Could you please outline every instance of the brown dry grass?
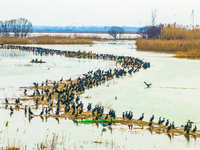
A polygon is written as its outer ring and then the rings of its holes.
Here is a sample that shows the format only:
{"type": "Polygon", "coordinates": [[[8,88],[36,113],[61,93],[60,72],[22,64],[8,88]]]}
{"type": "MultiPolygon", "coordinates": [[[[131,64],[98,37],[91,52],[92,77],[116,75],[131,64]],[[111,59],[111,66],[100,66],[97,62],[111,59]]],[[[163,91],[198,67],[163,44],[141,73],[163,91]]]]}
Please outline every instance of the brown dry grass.
{"type": "Polygon", "coordinates": [[[0,37],[0,43],[3,44],[93,44],[93,41],[97,40],[101,40],[101,38],[97,36],[80,36],[76,35],[70,36],[52,36],[46,35],[44,36],[38,36],[25,38],[17,37],[0,37]]]}
{"type": "Polygon", "coordinates": [[[174,53],[176,54],[175,57],[182,58],[193,58],[195,59],[200,58],[200,40],[158,40],[160,39],[155,40],[139,39],[136,40],[137,49],[143,51],[147,50],[155,52],[165,52],[174,53]]]}
{"type": "Polygon", "coordinates": [[[0,37],[0,43],[3,44],[30,44],[28,40],[28,39],[23,38],[19,37],[0,37]]]}
{"type": "Polygon", "coordinates": [[[199,28],[195,28],[191,30],[186,29],[185,27],[177,26],[166,26],[161,30],[161,34],[159,38],[159,39],[154,40],[150,39],[137,39],[136,41],[137,49],[140,50],[145,50],[157,52],[165,52],[174,53],[176,54],[175,57],[182,58],[189,58],[193,59],[200,58],[200,30],[199,28]]]}
{"type": "Polygon", "coordinates": [[[187,29],[189,28],[188,26],[168,25],[164,27],[161,31],[160,39],[173,40],[182,39],[180,40],[185,40],[200,39],[200,31],[199,26],[196,26],[196,27],[192,29],[187,29]]]}
{"type": "Polygon", "coordinates": [[[159,40],[161,39],[153,40],[141,39],[137,39],[136,41],[137,49],[141,50],[145,50],[162,51],[171,51],[175,52],[180,51],[185,52],[191,49],[200,49],[200,40],[159,40]]]}

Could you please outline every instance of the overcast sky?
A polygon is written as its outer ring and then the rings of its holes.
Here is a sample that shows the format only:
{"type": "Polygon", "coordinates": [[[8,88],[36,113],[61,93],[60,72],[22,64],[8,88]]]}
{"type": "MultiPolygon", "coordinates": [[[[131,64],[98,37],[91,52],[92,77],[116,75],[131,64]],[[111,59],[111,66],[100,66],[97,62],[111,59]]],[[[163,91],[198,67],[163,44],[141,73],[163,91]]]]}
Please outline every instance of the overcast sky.
{"type": "Polygon", "coordinates": [[[195,24],[200,24],[200,0],[0,0],[0,16],[2,21],[19,18],[25,18],[32,22],[33,25],[60,26],[66,26],[70,25],[79,26],[137,26],[143,26],[151,24],[151,9],[157,10],[156,23],[174,23],[188,25],[192,24],[191,13],[194,8],[194,20],[195,24]]]}

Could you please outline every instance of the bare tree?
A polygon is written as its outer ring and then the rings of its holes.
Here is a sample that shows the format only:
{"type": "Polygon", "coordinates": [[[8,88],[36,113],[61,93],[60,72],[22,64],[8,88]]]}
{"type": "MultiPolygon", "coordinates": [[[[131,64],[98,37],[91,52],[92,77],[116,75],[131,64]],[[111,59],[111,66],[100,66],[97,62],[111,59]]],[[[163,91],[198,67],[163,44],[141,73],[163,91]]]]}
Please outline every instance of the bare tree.
{"type": "Polygon", "coordinates": [[[4,22],[2,28],[3,26],[3,35],[5,36],[9,36],[10,34],[9,35],[10,31],[10,25],[9,21],[6,21],[4,22]]]}
{"type": "Polygon", "coordinates": [[[112,26],[108,32],[109,35],[113,36],[115,40],[116,40],[118,33],[120,36],[120,38],[122,33],[123,35],[124,31],[123,29],[119,27],[113,26],[113,28],[112,26]]]}
{"type": "Polygon", "coordinates": [[[152,26],[155,26],[156,20],[156,18],[157,10],[153,9],[152,8],[151,12],[152,26]]]}
{"type": "Polygon", "coordinates": [[[9,33],[13,33],[15,37],[19,37],[19,36],[23,37],[27,37],[27,34],[31,32],[32,32],[33,28],[32,23],[27,20],[28,19],[22,18],[18,18],[20,19],[14,19],[7,21],[0,21],[0,37],[1,35],[6,36],[10,36],[11,34],[9,33]]]}
{"type": "Polygon", "coordinates": [[[32,25],[33,24],[26,19],[24,18],[19,18],[19,24],[21,31],[21,37],[26,37],[29,32],[32,32],[33,28],[32,25]]]}
{"type": "Polygon", "coordinates": [[[119,30],[119,38],[121,38],[121,35],[124,34],[124,31],[121,27],[119,30]]]}
{"type": "Polygon", "coordinates": [[[33,27],[31,22],[28,21],[27,25],[25,26],[24,35],[25,39],[26,38],[28,34],[29,33],[33,31],[33,27]]]}
{"type": "Polygon", "coordinates": [[[15,37],[19,37],[20,30],[19,21],[15,19],[13,19],[9,21],[10,23],[11,32],[13,32],[15,37]]]}
{"type": "Polygon", "coordinates": [[[0,21],[0,37],[2,35],[3,31],[3,25],[4,25],[3,21],[0,21]]]}

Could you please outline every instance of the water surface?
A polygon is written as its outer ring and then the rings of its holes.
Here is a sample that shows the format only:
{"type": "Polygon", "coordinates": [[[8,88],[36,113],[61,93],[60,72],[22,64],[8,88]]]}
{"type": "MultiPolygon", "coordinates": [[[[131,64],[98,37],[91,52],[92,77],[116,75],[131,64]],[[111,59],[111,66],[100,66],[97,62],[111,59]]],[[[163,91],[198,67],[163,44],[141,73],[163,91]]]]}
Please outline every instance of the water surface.
{"type": "MultiPolygon", "coordinates": [[[[200,112],[199,106],[200,88],[200,79],[198,76],[200,73],[200,60],[174,59],[172,54],[163,54],[147,52],[140,52],[136,51],[135,41],[122,41],[117,44],[109,44],[109,42],[96,42],[93,46],[85,45],[34,45],[41,47],[62,50],[78,51],[78,50],[96,53],[113,54],[118,55],[133,56],[151,63],[151,68],[144,70],[143,68],[137,73],[109,81],[102,85],[85,91],[81,96],[81,100],[85,103],[92,102],[93,106],[99,102],[106,107],[105,112],[108,112],[110,107],[116,111],[117,116],[121,116],[123,111],[133,111],[133,117],[138,118],[145,112],[144,120],[148,121],[152,114],[156,115],[154,121],[157,121],[160,116],[170,120],[170,122],[175,121],[175,125],[179,126],[186,123],[189,118],[200,128],[199,116],[200,112]],[[152,84],[151,88],[146,88],[144,81],[152,84]],[[91,95],[90,99],[84,98],[91,95]]],[[[27,118],[23,116],[23,110],[16,112],[10,118],[10,110],[0,109],[2,115],[0,124],[2,131],[0,145],[6,145],[9,137],[10,144],[14,142],[14,138],[16,143],[33,147],[35,143],[45,141],[47,134],[51,140],[53,133],[60,135],[59,141],[67,140],[66,144],[61,146],[62,147],[73,149],[186,149],[190,148],[195,149],[199,149],[199,139],[190,139],[190,142],[183,136],[170,138],[167,134],[160,135],[156,134],[152,134],[147,130],[135,129],[129,130],[127,126],[116,125],[112,127],[112,134],[110,129],[106,128],[106,132],[102,132],[102,126],[75,124],[70,120],[60,119],[59,124],[57,120],[50,117],[46,123],[45,117],[43,123],[40,117],[35,117],[29,122],[27,118]],[[5,127],[6,121],[9,121],[9,126],[5,127]],[[96,143],[93,141],[99,141],[96,143]]],[[[23,90],[18,87],[31,86],[33,82],[41,82],[47,79],[59,81],[62,76],[64,79],[75,78],[91,70],[96,70],[99,68],[107,70],[115,67],[115,62],[103,60],[97,60],[69,58],[58,56],[36,56],[31,52],[23,52],[16,50],[4,50],[0,49],[0,92],[1,106],[5,107],[3,103],[5,97],[11,98],[23,95],[23,90]],[[36,58],[41,59],[47,62],[46,64],[30,64],[29,61],[36,58]]],[[[39,114],[42,108],[39,108],[34,114],[39,114]]]]}

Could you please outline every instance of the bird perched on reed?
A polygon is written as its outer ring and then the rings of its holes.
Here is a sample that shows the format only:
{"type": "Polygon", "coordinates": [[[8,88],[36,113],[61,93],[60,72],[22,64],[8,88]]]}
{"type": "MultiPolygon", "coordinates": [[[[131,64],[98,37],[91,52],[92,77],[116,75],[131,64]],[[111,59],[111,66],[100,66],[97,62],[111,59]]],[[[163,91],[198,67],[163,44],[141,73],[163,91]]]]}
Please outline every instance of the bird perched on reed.
{"type": "Polygon", "coordinates": [[[142,121],[144,117],[144,113],[142,113],[142,115],[138,120],[142,121]]]}
{"type": "Polygon", "coordinates": [[[151,119],[150,117],[150,121],[151,123],[154,119],[154,115],[152,115],[151,119]]]}
{"type": "Polygon", "coordinates": [[[171,122],[167,129],[167,133],[170,129],[171,130],[171,122]]]}
{"type": "Polygon", "coordinates": [[[195,133],[197,129],[196,124],[194,128],[192,131],[194,133],[195,133]]]}

